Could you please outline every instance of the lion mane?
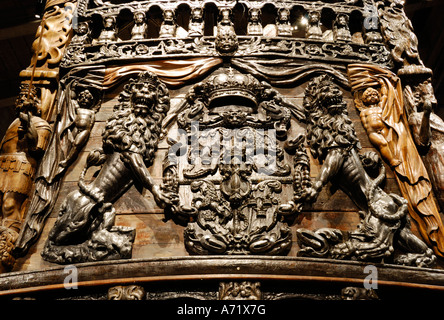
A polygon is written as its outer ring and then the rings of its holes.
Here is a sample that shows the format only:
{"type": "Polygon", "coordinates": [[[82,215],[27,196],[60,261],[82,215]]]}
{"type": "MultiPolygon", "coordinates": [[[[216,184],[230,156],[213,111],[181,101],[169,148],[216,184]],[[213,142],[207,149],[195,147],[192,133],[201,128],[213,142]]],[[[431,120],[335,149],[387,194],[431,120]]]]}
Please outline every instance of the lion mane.
{"type": "Polygon", "coordinates": [[[119,103],[114,107],[113,114],[106,122],[105,129],[102,136],[103,144],[103,150],[105,154],[116,152],[135,152],[142,155],[147,166],[150,166],[154,160],[154,155],[156,151],[162,128],[162,122],[168,112],[170,99],[166,85],[159,81],[155,75],[149,72],[142,72],[138,78],[130,80],[119,97],[119,103]],[[133,111],[130,99],[134,86],[141,82],[145,82],[149,81],[156,90],[156,97],[157,101],[153,103],[153,110],[145,116],[136,116],[133,111]]]}
{"type": "Polygon", "coordinates": [[[304,102],[304,107],[306,112],[307,126],[307,141],[310,147],[313,157],[322,162],[331,148],[351,148],[355,147],[360,148],[360,144],[355,131],[352,125],[352,121],[348,118],[347,106],[339,92],[340,90],[333,82],[328,75],[322,75],[311,80],[305,91],[304,102]],[[335,105],[336,109],[330,109],[331,105],[335,105]]]}

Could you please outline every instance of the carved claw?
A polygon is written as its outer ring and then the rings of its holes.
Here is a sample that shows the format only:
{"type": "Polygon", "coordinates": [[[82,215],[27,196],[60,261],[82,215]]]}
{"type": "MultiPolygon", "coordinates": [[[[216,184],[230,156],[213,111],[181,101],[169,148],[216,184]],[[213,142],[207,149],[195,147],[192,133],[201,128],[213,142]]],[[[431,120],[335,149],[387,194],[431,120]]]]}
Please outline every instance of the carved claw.
{"type": "Polygon", "coordinates": [[[152,190],[151,191],[157,204],[162,208],[165,208],[166,206],[170,206],[170,207],[178,203],[179,203],[179,198],[177,194],[173,192],[168,192],[162,191],[160,187],[158,186],[153,186],[152,190]]]}

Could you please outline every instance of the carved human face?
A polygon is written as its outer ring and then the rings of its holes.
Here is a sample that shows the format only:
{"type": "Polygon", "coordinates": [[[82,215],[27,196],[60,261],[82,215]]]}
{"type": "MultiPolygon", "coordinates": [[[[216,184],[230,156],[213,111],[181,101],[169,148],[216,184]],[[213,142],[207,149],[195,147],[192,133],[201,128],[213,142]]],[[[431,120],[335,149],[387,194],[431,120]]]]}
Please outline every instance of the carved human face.
{"type": "Polygon", "coordinates": [[[372,105],[378,104],[380,101],[380,95],[378,91],[376,89],[372,88],[369,88],[365,90],[362,96],[362,100],[364,104],[369,106],[372,105]]]}
{"type": "Polygon", "coordinates": [[[144,22],[145,15],[141,12],[139,12],[135,14],[135,23],[140,24],[144,22]]]}
{"type": "Polygon", "coordinates": [[[250,14],[250,21],[254,22],[258,22],[259,20],[259,11],[257,10],[252,10],[250,14]]]}
{"type": "Polygon", "coordinates": [[[318,12],[313,12],[309,13],[309,21],[311,24],[315,24],[320,21],[320,16],[318,12]]]}
{"type": "Polygon", "coordinates": [[[156,88],[152,84],[144,82],[140,82],[133,85],[130,99],[131,103],[134,113],[138,116],[144,116],[148,114],[151,110],[155,102],[156,96],[156,88]]]}
{"type": "Polygon", "coordinates": [[[172,11],[170,10],[168,10],[164,12],[164,20],[166,21],[170,21],[170,22],[174,20],[174,15],[172,11]]]}
{"type": "Polygon", "coordinates": [[[228,126],[229,127],[239,127],[244,125],[247,119],[248,114],[251,113],[251,108],[249,108],[241,106],[231,105],[232,106],[227,106],[225,107],[222,115],[223,115],[224,124],[228,126]]]}
{"type": "Polygon", "coordinates": [[[81,108],[90,108],[92,105],[93,99],[94,99],[92,94],[91,94],[89,90],[85,90],[81,92],[80,92],[77,99],[78,103],[81,108]]]}
{"type": "Polygon", "coordinates": [[[200,20],[202,18],[203,14],[201,9],[199,8],[197,8],[192,11],[192,18],[196,20],[200,20]]]}
{"type": "Polygon", "coordinates": [[[279,11],[279,21],[284,22],[288,21],[289,19],[289,12],[286,10],[283,10],[279,11]]]}
{"type": "Polygon", "coordinates": [[[77,33],[80,35],[85,35],[88,31],[88,24],[84,22],[79,24],[77,33]]]}
{"type": "Polygon", "coordinates": [[[345,27],[347,24],[348,20],[346,16],[342,14],[337,17],[337,25],[340,26],[345,27]]]}
{"type": "Polygon", "coordinates": [[[106,17],[104,21],[104,25],[105,29],[109,29],[114,27],[115,21],[116,20],[112,17],[106,17]]]}

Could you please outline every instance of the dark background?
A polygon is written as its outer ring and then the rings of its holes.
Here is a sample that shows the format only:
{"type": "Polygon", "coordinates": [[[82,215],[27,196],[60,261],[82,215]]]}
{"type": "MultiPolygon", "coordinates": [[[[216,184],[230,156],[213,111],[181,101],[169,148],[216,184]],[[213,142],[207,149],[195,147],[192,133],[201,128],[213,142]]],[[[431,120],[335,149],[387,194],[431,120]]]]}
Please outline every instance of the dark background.
{"type": "MultiPolygon", "coordinates": [[[[35,17],[38,0],[0,0],[0,136],[3,136],[4,132],[15,116],[14,111],[14,103],[18,92],[20,80],[18,74],[30,64],[31,56],[31,47],[39,22],[35,17]]],[[[405,7],[406,14],[411,20],[416,34],[419,40],[419,49],[423,63],[434,71],[433,85],[440,109],[438,113],[443,115],[444,104],[444,0],[405,0],[405,7]]]]}

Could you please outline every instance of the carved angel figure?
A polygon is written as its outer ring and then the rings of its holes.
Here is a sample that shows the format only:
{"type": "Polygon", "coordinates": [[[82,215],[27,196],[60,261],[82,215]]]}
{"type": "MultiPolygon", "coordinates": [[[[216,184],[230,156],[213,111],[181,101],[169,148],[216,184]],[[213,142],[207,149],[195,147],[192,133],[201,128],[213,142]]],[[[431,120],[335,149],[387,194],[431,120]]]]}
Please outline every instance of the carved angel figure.
{"type": "Polygon", "coordinates": [[[158,80],[156,76],[149,72],[143,72],[135,79],[130,81],[125,87],[119,98],[120,103],[115,106],[114,114],[108,119],[103,135],[102,149],[92,151],[87,160],[87,164],[79,180],[79,189],[70,193],[61,206],[59,216],[48,237],[42,256],[49,261],[59,263],[66,263],[124,258],[130,257],[135,234],[133,229],[114,225],[115,212],[112,204],[134,184],[146,188],[151,191],[157,203],[162,207],[173,203],[177,198],[176,194],[162,192],[160,186],[155,184],[147,169],[152,165],[161,130],[161,123],[169,108],[169,95],[166,86],[158,80]],[[88,167],[101,164],[100,172],[92,183],[86,184],[83,179],[88,167]]]}
{"type": "MultiPolygon", "coordinates": [[[[387,129],[383,133],[388,143],[388,147],[400,162],[393,170],[403,197],[408,200],[409,211],[411,216],[415,221],[423,238],[434,250],[436,254],[444,255],[444,227],[436,200],[433,193],[430,177],[419,153],[409,127],[409,123],[404,106],[403,96],[400,78],[389,70],[373,65],[353,64],[348,66],[348,72],[352,89],[356,97],[363,91],[371,87],[376,88],[381,94],[382,119],[387,129]]],[[[394,158],[386,158],[386,154],[381,153],[385,161],[392,163],[394,158]]],[[[354,102],[359,104],[359,96],[354,102]]]]}

